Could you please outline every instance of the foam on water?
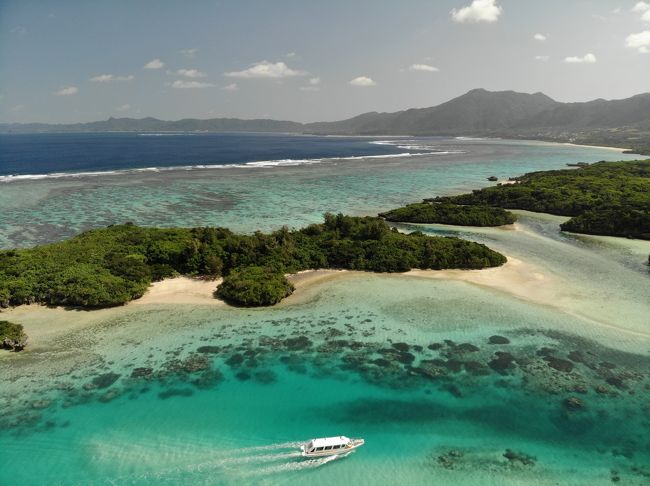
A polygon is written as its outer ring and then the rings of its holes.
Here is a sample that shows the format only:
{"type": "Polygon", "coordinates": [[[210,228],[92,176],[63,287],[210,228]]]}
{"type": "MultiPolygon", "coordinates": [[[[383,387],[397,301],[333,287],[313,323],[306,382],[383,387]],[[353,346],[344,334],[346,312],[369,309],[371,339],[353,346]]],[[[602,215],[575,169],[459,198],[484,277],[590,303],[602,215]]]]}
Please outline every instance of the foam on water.
{"type": "MultiPolygon", "coordinates": [[[[182,171],[243,168],[260,168],[291,167],[343,161],[359,161],[377,159],[394,159],[427,156],[460,154],[464,151],[444,151],[407,152],[392,154],[324,158],[304,159],[289,159],[267,160],[235,164],[221,164],[217,165],[207,164],[200,164],[181,166],[148,167],[132,169],[101,171],[75,172],[69,172],[42,174],[29,174],[7,175],[0,176],[0,183],[7,183],[23,181],[51,179],[74,178],[83,178],[120,175],[125,176],[146,172],[167,172],[182,171]]],[[[399,148],[418,150],[425,150],[431,147],[419,146],[399,146],[399,148]]]]}

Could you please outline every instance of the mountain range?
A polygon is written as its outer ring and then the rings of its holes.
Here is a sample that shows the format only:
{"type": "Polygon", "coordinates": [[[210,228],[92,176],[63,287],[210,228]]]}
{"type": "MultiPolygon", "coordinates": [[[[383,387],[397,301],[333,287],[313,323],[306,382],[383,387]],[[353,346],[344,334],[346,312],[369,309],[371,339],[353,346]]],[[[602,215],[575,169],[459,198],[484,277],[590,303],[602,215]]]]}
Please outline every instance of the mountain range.
{"type": "Polygon", "coordinates": [[[616,100],[599,99],[587,102],[573,103],[558,102],[543,93],[528,94],[511,91],[492,92],[482,89],[474,89],[461,96],[433,107],[412,109],[390,113],[369,112],[344,120],[332,122],[301,123],[267,119],[244,120],[231,118],[164,120],[149,117],[140,119],[128,118],[110,118],[105,121],[71,124],[0,124],[1,133],[132,131],[143,132],[162,131],[230,131],[285,132],[338,135],[458,135],[495,136],[589,143],[608,143],[621,146],[650,146],[650,93],[640,94],[626,99],[616,100]]]}

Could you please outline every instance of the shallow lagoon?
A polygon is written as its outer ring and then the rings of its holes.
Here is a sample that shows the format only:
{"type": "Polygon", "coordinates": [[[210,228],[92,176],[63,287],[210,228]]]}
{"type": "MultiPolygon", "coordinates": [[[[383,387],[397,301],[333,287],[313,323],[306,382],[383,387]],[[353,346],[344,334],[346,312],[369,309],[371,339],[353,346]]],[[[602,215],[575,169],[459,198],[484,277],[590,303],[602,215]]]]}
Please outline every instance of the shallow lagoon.
{"type": "Polygon", "coordinates": [[[13,474],[18,483],[39,483],[38,478],[56,479],[63,483],[153,484],[159,481],[215,484],[237,482],[289,483],[306,478],[320,482],[350,479],[365,484],[417,484],[433,479],[468,484],[495,484],[529,482],[609,483],[612,469],[633,484],[643,484],[650,459],[646,431],[650,420],[650,355],[607,347],[572,334],[589,326],[549,308],[533,305],[463,283],[404,277],[354,275],[337,279],[312,289],[302,302],[273,309],[248,311],[180,306],[114,310],[95,326],[55,340],[50,350],[33,351],[59,357],[55,362],[26,354],[16,361],[11,391],[28,385],[35,391],[13,399],[0,438],[4,459],[13,464],[30,463],[13,474]],[[322,460],[303,461],[294,454],[297,441],[334,432],[364,437],[368,444],[349,457],[326,463],[322,460]],[[508,338],[509,344],[489,344],[492,335],[508,338]],[[35,375],[48,362],[50,376],[35,375]],[[515,460],[503,457],[506,448],[516,452],[515,460]],[[79,345],[80,352],[66,355],[64,350],[79,345]],[[27,453],[41,457],[35,464],[27,453]],[[566,405],[573,396],[579,405],[566,405]]]}
{"type": "MultiPolygon", "coordinates": [[[[452,194],[489,184],[485,178],[494,175],[503,179],[536,170],[566,168],[565,164],[578,161],[631,160],[639,156],[622,154],[618,151],[535,142],[498,140],[463,140],[434,138],[410,141],[439,154],[370,159],[326,160],[302,165],[256,166],[206,169],[108,173],[98,176],[78,176],[0,182],[0,247],[27,246],[33,244],[59,240],[90,228],[128,221],[151,226],[224,226],[236,231],[273,230],[285,225],[299,227],[322,220],[322,214],[328,211],[356,215],[373,215],[400,205],[436,195],[452,194]]],[[[192,137],[179,137],[179,143],[191,143],[192,137]]]]}
{"type": "MultiPolygon", "coordinates": [[[[650,335],[647,256],[650,243],[559,234],[556,217],[523,214],[515,230],[437,227],[418,227],[434,234],[462,234],[526,262],[555,283],[562,299],[536,303],[490,288],[456,281],[385,275],[342,275],[306,289],[274,309],[247,310],[185,305],[126,307],[93,313],[64,312],[64,319],[93,321],[65,334],[53,334],[46,344],[21,355],[0,356],[1,465],[11,464],[13,484],[150,484],[167,483],[226,484],[290,484],[296,481],[331,482],[352,481],[362,484],[419,484],[436,482],[460,484],[609,484],[618,477],[626,484],[647,484],[650,479],[650,335]],[[298,440],[339,433],[366,438],[367,444],[351,456],[330,461],[302,461],[295,453],[298,440]],[[509,344],[489,344],[493,335],[506,337],[509,344]]],[[[162,174],[110,179],[110,186],[97,179],[41,181],[3,184],[0,199],[7,211],[2,234],[8,242],[48,240],[84,227],[98,214],[150,224],[225,224],[244,230],[315,221],[324,209],[373,214],[401,202],[482,185],[487,175],[510,176],[534,169],[560,167],[567,161],[622,158],[616,152],[532,143],[482,141],[470,158],[392,160],[274,169],[256,172],[162,174]],[[197,187],[215,194],[237,181],[240,198],[233,206],[216,211],[213,202],[196,205],[197,187]],[[34,219],[35,231],[18,214],[22,203],[34,219]]],[[[42,314],[24,312],[20,320],[27,326],[42,326],[42,314]]]]}

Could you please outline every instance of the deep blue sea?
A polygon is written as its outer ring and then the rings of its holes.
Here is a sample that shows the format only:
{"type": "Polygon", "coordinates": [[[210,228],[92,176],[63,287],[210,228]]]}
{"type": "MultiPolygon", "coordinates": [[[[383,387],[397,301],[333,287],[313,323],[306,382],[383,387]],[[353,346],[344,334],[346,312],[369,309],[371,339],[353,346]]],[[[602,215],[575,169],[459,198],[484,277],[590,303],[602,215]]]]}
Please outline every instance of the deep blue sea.
{"type": "Polygon", "coordinates": [[[244,164],[258,162],[273,163],[331,158],[402,154],[404,149],[391,145],[370,143],[373,139],[364,138],[308,136],[285,134],[241,133],[72,133],[68,134],[0,134],[0,176],[19,175],[40,175],[64,172],[84,172],[107,171],[143,168],[158,168],[244,164]]]}

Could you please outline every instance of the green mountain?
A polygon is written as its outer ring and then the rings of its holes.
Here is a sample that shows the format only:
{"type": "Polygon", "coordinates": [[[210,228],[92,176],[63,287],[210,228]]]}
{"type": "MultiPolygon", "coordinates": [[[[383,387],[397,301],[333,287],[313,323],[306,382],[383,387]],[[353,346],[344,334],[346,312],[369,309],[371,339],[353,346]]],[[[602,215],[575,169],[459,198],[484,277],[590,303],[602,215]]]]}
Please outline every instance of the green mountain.
{"type": "Polygon", "coordinates": [[[287,132],[321,134],[360,135],[464,135],[524,138],[581,143],[616,145],[650,151],[650,93],[641,94],[622,100],[597,100],[580,103],[563,103],[555,101],[543,93],[528,94],[511,91],[492,92],[482,89],[474,89],[463,95],[437,106],[389,113],[369,112],[346,120],[303,124],[295,122],[266,119],[245,120],[230,118],[200,119],[185,119],[174,121],[166,121],[153,118],[110,118],[106,121],[72,124],[0,124],[0,133],[133,131],[142,132],[167,131],[211,131],[287,132]]]}

